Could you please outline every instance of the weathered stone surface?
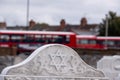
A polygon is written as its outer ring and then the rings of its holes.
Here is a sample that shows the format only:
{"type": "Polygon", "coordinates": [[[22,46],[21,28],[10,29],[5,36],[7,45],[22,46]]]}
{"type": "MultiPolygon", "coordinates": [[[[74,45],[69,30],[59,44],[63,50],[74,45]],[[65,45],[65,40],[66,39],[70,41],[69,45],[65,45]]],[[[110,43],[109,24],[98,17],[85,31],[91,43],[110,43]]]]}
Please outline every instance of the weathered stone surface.
{"type": "Polygon", "coordinates": [[[98,69],[104,72],[105,76],[110,78],[110,80],[115,80],[118,75],[120,72],[120,56],[118,55],[114,56],[105,56],[100,60],[97,62],[97,69],[98,69]]]}
{"type": "Polygon", "coordinates": [[[6,67],[12,65],[13,65],[14,57],[15,56],[0,56],[0,72],[6,67]]]}
{"type": "Polygon", "coordinates": [[[74,50],[66,46],[58,44],[50,44],[41,47],[34,51],[27,59],[20,63],[13,66],[8,67],[3,70],[1,75],[5,75],[2,80],[6,79],[7,80],[67,80],[67,79],[71,80],[75,79],[84,80],[107,80],[102,72],[97,70],[86,64],[74,50]]]}

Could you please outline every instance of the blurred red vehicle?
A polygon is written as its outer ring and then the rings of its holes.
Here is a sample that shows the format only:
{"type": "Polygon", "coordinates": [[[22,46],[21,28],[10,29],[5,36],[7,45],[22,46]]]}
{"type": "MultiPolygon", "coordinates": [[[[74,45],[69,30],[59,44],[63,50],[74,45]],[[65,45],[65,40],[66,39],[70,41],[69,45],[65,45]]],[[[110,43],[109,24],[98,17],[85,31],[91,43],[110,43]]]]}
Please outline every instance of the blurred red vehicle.
{"type": "Polygon", "coordinates": [[[31,51],[36,49],[41,46],[45,44],[56,43],[62,44],[72,47],[76,47],[76,34],[72,32],[55,32],[51,31],[53,32],[49,31],[23,31],[7,30],[1,30],[0,33],[0,47],[11,47],[15,46],[17,47],[19,52],[24,51],[31,51]]]}

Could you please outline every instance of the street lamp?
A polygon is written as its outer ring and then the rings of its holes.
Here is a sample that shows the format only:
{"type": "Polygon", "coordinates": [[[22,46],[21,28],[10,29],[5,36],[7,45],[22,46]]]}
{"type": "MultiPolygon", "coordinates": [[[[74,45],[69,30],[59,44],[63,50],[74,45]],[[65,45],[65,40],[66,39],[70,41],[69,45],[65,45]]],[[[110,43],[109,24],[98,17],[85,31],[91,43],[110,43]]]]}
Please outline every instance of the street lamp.
{"type": "Polygon", "coordinates": [[[105,32],[105,38],[106,36],[105,43],[105,49],[108,49],[108,46],[107,48],[108,44],[107,46],[108,42],[107,38],[108,36],[108,15],[106,15],[106,19],[105,32]]]}
{"type": "Polygon", "coordinates": [[[29,0],[27,0],[27,8],[26,19],[26,25],[28,28],[29,24],[29,0]]]}

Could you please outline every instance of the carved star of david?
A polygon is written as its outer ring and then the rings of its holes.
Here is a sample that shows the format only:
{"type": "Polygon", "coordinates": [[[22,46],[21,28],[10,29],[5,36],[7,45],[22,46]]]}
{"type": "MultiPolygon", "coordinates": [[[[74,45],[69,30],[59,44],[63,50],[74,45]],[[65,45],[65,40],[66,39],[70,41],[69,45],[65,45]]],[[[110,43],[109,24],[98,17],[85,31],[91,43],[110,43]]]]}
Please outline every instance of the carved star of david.
{"type": "Polygon", "coordinates": [[[54,53],[50,54],[51,60],[51,61],[50,65],[55,66],[56,70],[59,71],[61,70],[61,68],[66,66],[66,62],[65,64],[66,60],[65,62],[66,55],[62,53],[62,51],[61,50],[57,50],[56,53],[54,53]],[[58,60],[60,61],[57,61],[58,60]]]}

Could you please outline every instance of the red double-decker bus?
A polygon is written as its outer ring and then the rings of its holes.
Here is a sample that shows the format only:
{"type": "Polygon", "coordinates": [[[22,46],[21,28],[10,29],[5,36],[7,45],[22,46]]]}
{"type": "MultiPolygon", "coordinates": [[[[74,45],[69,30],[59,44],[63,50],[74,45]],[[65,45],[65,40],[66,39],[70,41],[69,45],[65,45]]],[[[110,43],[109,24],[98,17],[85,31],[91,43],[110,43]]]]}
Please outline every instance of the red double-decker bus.
{"type": "Polygon", "coordinates": [[[63,32],[47,31],[22,31],[18,30],[20,31],[12,30],[0,30],[0,47],[8,47],[10,48],[14,46],[17,47],[17,51],[19,52],[28,51],[32,51],[43,45],[48,44],[55,44],[53,43],[63,44],[73,48],[91,49],[120,49],[120,37],[105,37],[90,35],[76,35],[75,33],[71,32],[63,32]]]}
{"type": "Polygon", "coordinates": [[[103,49],[101,50],[106,49],[120,49],[120,37],[109,37],[111,36],[105,37],[100,36],[88,35],[77,35],[76,37],[77,43],[76,44],[77,48],[90,49],[103,49]]]}
{"type": "Polygon", "coordinates": [[[97,41],[96,43],[97,37],[93,35],[77,35],[76,37],[77,39],[77,43],[76,41],[77,48],[88,49],[97,49],[98,48],[97,45],[97,41]]]}
{"type": "Polygon", "coordinates": [[[109,37],[104,37],[98,36],[97,39],[97,44],[98,44],[100,48],[107,49],[120,49],[120,37],[113,37],[107,36],[109,37]]]}
{"type": "Polygon", "coordinates": [[[0,47],[11,47],[16,46],[19,52],[24,51],[32,51],[41,46],[45,44],[49,44],[54,43],[62,44],[66,45],[70,47],[76,47],[76,34],[72,32],[55,32],[51,31],[53,32],[49,31],[18,31],[14,30],[16,31],[12,30],[1,30],[0,33],[0,47]]]}

